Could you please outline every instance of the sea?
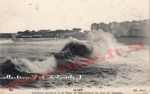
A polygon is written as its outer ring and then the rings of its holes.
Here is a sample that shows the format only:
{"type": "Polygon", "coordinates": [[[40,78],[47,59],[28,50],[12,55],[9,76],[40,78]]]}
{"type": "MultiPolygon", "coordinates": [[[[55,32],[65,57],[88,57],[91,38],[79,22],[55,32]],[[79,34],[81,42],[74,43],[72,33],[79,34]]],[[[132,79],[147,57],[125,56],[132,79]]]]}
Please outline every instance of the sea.
{"type": "MultiPolygon", "coordinates": [[[[37,74],[43,74],[50,70],[52,72],[57,71],[57,67],[58,63],[56,59],[52,53],[56,53],[60,52],[67,43],[74,41],[84,44],[93,48],[92,56],[97,58],[93,63],[81,68],[77,70],[69,70],[61,73],[55,74],[49,74],[49,78],[43,79],[39,79],[35,81],[29,82],[25,82],[25,84],[18,84],[13,87],[18,88],[52,88],[65,87],[63,88],[70,87],[85,87],[89,88],[94,87],[100,88],[109,87],[116,87],[139,86],[150,86],[150,73],[149,50],[149,46],[145,45],[138,44],[128,45],[118,42],[112,34],[107,32],[90,32],[87,40],[80,40],[72,38],[64,39],[57,39],[41,40],[43,41],[37,40],[31,40],[26,41],[25,39],[18,40],[18,41],[10,39],[0,39],[0,70],[2,69],[1,65],[8,61],[15,66],[16,69],[20,72],[30,73],[37,74]]],[[[3,84],[4,79],[0,78],[0,84],[1,88],[5,88],[9,84],[15,80],[10,80],[8,84],[3,84]]],[[[1,77],[4,75],[0,72],[1,73],[1,77]]]]}

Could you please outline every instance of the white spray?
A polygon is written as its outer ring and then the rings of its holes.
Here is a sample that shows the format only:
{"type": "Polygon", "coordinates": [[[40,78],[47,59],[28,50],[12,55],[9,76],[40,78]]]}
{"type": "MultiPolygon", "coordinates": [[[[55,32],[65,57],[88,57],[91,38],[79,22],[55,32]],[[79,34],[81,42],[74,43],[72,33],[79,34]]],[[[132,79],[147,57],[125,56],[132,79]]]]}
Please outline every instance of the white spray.
{"type": "Polygon", "coordinates": [[[100,55],[100,59],[103,58],[107,61],[117,60],[119,57],[116,52],[116,50],[121,48],[122,49],[125,51],[123,53],[121,52],[122,55],[124,53],[127,48],[128,47],[120,43],[118,43],[116,39],[113,35],[114,34],[112,34],[108,32],[104,32],[103,30],[98,30],[100,31],[95,31],[89,32],[88,38],[91,45],[93,46],[94,50],[94,55],[98,56],[99,57],[100,55]]]}

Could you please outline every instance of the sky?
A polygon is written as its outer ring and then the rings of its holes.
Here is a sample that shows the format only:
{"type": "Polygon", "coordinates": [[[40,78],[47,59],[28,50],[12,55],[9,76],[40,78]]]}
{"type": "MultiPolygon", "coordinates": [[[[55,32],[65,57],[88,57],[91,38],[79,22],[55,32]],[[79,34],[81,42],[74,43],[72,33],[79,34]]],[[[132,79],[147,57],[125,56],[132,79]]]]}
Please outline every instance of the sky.
{"type": "Polygon", "coordinates": [[[74,27],[78,27],[83,29],[86,30],[90,29],[90,25],[95,22],[99,23],[102,22],[106,22],[106,23],[114,21],[118,21],[137,20],[148,19],[149,17],[149,0],[0,0],[0,32],[14,32],[27,30],[52,29],[52,30],[57,29],[70,29],[74,27]]]}

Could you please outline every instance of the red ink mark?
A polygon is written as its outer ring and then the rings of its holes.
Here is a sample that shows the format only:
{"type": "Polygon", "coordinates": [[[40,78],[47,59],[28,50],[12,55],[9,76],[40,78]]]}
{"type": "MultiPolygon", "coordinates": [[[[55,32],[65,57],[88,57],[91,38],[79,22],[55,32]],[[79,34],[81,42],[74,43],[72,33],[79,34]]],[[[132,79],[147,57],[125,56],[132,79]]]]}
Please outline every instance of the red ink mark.
{"type": "Polygon", "coordinates": [[[129,52],[136,51],[138,51],[144,49],[144,45],[142,44],[132,44],[134,45],[129,45],[128,48],[130,49],[129,52]]]}
{"type": "Polygon", "coordinates": [[[58,68],[61,72],[67,69],[72,70],[76,70],[87,66],[94,63],[94,60],[90,59],[85,59],[81,60],[79,59],[75,59],[77,60],[72,60],[74,61],[70,62],[64,64],[60,64],[59,63],[58,68]]]}
{"type": "Polygon", "coordinates": [[[107,52],[105,56],[106,59],[110,59],[114,58],[115,54],[115,49],[111,48],[110,47],[107,51],[107,52]]]}

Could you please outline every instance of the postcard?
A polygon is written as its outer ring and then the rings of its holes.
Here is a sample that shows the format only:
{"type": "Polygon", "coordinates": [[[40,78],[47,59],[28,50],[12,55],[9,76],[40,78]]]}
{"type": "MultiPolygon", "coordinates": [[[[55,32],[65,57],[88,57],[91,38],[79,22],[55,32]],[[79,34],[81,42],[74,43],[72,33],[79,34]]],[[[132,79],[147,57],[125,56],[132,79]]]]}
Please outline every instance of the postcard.
{"type": "Polygon", "coordinates": [[[150,42],[150,34],[149,0],[0,0],[0,73],[0,94],[150,94],[150,48],[149,50],[150,42]]]}

